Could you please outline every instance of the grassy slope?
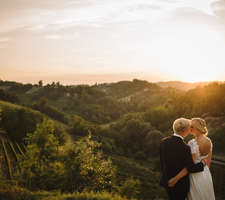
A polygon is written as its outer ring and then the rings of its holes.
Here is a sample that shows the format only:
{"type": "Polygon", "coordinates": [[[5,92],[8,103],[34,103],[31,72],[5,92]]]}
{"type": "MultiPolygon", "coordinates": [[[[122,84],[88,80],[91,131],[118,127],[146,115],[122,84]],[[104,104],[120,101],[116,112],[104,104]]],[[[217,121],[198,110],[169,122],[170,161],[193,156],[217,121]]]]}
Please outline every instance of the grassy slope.
{"type": "Polygon", "coordinates": [[[65,128],[69,127],[65,124],[56,120],[52,119],[48,116],[38,111],[32,109],[25,106],[23,106],[11,103],[5,101],[1,101],[0,99],[0,109],[5,110],[3,109],[8,109],[13,110],[13,109],[17,110],[22,109],[26,109],[30,112],[34,114],[35,116],[39,116],[47,118],[52,120],[57,124],[63,126],[65,128]]]}

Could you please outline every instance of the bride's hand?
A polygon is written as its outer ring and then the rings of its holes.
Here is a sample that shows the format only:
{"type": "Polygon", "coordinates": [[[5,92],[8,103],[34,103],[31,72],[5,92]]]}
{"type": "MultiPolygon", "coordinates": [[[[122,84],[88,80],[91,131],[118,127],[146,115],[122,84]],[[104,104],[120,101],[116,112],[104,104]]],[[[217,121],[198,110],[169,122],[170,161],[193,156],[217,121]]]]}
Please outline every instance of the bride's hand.
{"type": "Polygon", "coordinates": [[[176,177],[171,178],[168,182],[168,186],[170,187],[174,187],[178,180],[176,177]]]}
{"type": "Polygon", "coordinates": [[[201,161],[205,167],[207,164],[207,159],[202,159],[201,161]]]}

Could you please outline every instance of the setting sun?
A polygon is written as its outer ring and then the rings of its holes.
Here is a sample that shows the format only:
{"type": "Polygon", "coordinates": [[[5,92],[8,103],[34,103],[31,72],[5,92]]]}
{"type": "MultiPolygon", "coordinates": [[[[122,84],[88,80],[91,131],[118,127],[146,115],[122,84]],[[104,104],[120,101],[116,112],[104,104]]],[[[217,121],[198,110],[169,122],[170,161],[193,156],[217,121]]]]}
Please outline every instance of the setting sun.
{"type": "Polygon", "coordinates": [[[199,31],[181,30],[183,31],[177,30],[177,32],[168,34],[165,37],[165,33],[161,38],[160,34],[157,39],[152,43],[154,49],[152,58],[156,66],[170,74],[170,76],[174,76],[174,79],[178,79],[184,81],[192,82],[207,81],[212,81],[217,80],[224,71],[224,57],[223,52],[225,52],[225,42],[221,39],[219,34],[214,32],[205,30],[201,32],[199,31]]]}

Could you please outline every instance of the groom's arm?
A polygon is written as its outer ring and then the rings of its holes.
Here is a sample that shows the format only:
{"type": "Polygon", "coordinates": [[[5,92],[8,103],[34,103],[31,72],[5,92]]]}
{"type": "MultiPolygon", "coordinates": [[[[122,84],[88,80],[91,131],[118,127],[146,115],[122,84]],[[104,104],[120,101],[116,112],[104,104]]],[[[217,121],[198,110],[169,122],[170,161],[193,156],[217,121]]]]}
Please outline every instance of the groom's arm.
{"type": "Polygon", "coordinates": [[[189,173],[193,173],[200,172],[204,170],[204,164],[201,162],[195,164],[193,161],[191,151],[189,146],[186,146],[185,151],[184,160],[185,158],[184,163],[185,161],[185,166],[187,169],[189,173]]]}

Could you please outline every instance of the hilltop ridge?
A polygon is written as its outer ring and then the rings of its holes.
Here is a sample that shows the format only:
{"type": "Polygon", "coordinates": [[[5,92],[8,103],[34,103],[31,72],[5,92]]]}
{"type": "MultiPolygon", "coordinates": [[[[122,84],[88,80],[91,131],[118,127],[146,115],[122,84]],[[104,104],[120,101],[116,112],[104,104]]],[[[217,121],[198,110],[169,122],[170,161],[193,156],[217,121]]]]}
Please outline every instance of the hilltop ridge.
{"type": "Polygon", "coordinates": [[[190,82],[174,81],[164,81],[162,82],[156,82],[157,85],[164,88],[167,87],[175,88],[178,89],[188,91],[186,90],[194,89],[196,87],[202,86],[202,87],[207,85],[213,82],[196,82],[190,83],[190,82]]]}

